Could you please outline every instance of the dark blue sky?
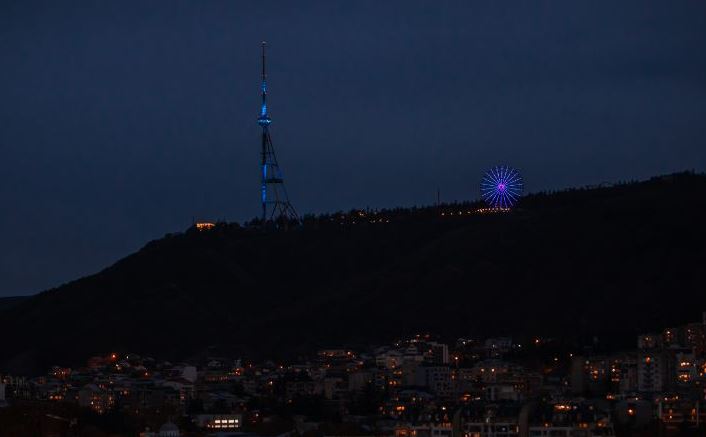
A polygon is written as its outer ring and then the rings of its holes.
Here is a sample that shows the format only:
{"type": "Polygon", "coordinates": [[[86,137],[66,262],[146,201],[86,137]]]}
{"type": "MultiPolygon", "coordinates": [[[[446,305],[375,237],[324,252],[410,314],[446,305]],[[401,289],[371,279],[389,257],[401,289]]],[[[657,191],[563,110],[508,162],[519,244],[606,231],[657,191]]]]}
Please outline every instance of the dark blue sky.
{"type": "Polygon", "coordinates": [[[639,178],[686,169],[706,170],[706,2],[649,0],[627,1],[329,1],[306,2],[182,1],[5,1],[0,6],[0,295],[29,294],[96,271],[141,247],[146,241],[189,226],[193,218],[243,221],[258,214],[259,155],[259,42],[269,41],[269,84],[273,139],[292,200],[300,213],[432,203],[438,186],[444,200],[477,199],[480,176],[487,167],[503,162],[521,169],[529,191],[639,178]]]}

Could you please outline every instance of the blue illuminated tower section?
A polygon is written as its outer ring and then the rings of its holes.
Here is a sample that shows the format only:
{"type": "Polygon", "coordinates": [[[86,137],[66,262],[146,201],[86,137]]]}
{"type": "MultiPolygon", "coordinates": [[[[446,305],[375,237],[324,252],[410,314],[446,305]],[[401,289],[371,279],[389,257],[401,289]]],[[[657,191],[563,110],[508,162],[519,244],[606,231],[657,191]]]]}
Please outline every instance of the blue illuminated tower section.
{"type": "Polygon", "coordinates": [[[269,131],[271,120],[268,112],[267,101],[265,42],[262,42],[262,83],[261,87],[262,97],[262,103],[258,123],[262,127],[261,186],[262,218],[263,227],[269,224],[286,227],[290,224],[299,222],[299,218],[294,208],[289,201],[281,171],[279,167],[269,131]]]}

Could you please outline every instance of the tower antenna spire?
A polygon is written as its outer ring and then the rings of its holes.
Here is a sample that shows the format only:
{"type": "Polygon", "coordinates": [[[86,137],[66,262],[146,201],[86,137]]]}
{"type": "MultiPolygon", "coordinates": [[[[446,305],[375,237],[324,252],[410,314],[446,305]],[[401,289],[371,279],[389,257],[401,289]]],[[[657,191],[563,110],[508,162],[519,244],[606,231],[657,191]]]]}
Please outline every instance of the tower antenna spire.
{"type": "Polygon", "coordinates": [[[269,127],[272,121],[269,115],[267,104],[266,59],[266,43],[264,40],[261,45],[262,49],[262,83],[261,87],[262,99],[260,114],[257,120],[262,129],[261,144],[262,151],[261,160],[261,189],[262,223],[263,228],[269,225],[286,228],[291,224],[297,224],[300,220],[293,206],[289,201],[282,174],[279,167],[269,131],[269,127]]]}
{"type": "Polygon", "coordinates": [[[265,81],[266,79],[266,42],[262,41],[261,45],[262,49],[262,80],[265,81]]]}

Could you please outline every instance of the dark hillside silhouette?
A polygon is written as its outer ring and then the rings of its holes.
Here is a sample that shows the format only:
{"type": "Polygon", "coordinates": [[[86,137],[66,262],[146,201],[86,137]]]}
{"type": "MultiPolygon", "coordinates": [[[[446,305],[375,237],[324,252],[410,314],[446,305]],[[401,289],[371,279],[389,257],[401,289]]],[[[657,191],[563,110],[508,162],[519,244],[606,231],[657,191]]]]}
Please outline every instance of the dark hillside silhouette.
{"type": "Polygon", "coordinates": [[[13,296],[15,297],[10,297],[0,298],[0,311],[10,308],[17,305],[24,300],[28,298],[29,297],[21,296],[13,296]]]}
{"type": "Polygon", "coordinates": [[[113,351],[132,351],[173,359],[186,358],[210,351],[237,356],[289,357],[324,347],[385,340],[425,330],[445,337],[507,334],[517,337],[550,336],[571,342],[595,336],[605,345],[631,345],[637,333],[698,318],[706,306],[706,176],[684,173],[639,182],[526,196],[512,213],[475,213],[478,203],[383,211],[357,211],[307,218],[302,230],[266,233],[233,224],[221,224],[208,231],[191,230],[155,241],[103,271],[40,294],[0,312],[0,329],[5,340],[0,355],[0,369],[29,373],[53,364],[77,364],[92,354],[113,351]]]}

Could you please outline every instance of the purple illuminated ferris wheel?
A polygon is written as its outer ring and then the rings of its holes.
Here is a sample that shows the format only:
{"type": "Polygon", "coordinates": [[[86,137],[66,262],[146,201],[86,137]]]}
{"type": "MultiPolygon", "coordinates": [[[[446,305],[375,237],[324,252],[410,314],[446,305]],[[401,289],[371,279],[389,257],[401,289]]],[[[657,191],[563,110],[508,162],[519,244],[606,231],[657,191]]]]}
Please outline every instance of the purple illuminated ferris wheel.
{"type": "Polygon", "coordinates": [[[499,209],[507,209],[511,208],[521,195],[523,188],[523,181],[521,176],[517,170],[507,166],[496,166],[488,171],[484,176],[481,182],[481,194],[483,198],[491,207],[499,209]]]}

